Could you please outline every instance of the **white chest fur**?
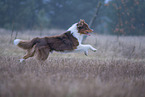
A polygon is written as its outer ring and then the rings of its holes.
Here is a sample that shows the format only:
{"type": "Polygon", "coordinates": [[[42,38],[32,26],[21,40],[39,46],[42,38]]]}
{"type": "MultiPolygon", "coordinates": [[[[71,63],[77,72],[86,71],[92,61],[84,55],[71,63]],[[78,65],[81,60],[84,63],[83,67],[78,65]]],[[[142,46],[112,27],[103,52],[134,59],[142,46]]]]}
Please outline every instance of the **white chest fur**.
{"type": "Polygon", "coordinates": [[[84,35],[79,33],[78,34],[77,23],[73,24],[68,30],[69,32],[70,30],[72,34],[76,39],[77,37],[77,39],[79,43],[79,46],[82,42],[83,38],[84,35]]]}

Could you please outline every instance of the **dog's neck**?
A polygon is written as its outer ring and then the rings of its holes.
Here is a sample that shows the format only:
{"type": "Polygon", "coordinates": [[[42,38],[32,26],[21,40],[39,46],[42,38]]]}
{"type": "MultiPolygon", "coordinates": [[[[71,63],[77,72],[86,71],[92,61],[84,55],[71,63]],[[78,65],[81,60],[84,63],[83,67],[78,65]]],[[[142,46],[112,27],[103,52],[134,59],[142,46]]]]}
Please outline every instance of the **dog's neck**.
{"type": "Polygon", "coordinates": [[[67,31],[71,31],[72,35],[76,38],[77,38],[77,39],[80,45],[82,43],[83,37],[85,35],[78,33],[77,24],[77,23],[73,24],[67,31]]]}

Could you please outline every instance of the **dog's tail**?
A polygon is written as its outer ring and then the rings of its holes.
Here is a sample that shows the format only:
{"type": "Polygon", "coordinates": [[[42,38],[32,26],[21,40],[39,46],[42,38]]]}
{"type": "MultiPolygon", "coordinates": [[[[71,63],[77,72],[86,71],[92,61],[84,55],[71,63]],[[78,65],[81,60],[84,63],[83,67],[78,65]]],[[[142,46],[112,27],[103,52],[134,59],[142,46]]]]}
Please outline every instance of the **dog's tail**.
{"type": "Polygon", "coordinates": [[[30,49],[38,42],[39,42],[39,38],[35,38],[31,40],[27,40],[15,39],[14,41],[14,45],[15,45],[23,49],[27,49],[25,50],[30,49]]]}

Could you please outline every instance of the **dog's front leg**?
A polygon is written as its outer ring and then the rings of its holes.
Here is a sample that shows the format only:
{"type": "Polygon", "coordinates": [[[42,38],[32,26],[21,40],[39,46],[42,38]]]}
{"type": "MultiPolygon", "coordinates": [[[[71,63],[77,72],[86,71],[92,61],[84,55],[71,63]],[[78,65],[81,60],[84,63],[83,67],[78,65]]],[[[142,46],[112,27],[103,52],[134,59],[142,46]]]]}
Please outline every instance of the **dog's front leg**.
{"type": "Polygon", "coordinates": [[[90,50],[94,51],[95,52],[98,50],[90,45],[88,46],[90,46],[90,50]]]}
{"type": "Polygon", "coordinates": [[[84,45],[82,44],[78,46],[78,49],[82,51],[84,51],[85,55],[87,56],[88,55],[88,51],[89,49],[95,52],[96,52],[97,49],[96,49],[90,45],[84,45]]]}

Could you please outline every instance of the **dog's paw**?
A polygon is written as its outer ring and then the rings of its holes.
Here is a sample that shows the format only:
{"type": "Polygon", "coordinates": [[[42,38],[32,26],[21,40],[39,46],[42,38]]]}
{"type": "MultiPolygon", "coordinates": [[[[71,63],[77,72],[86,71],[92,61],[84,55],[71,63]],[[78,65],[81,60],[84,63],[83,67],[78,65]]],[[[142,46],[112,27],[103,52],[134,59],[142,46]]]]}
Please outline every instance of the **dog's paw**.
{"type": "Polygon", "coordinates": [[[88,51],[85,51],[84,53],[87,57],[88,55],[88,51]]]}
{"type": "Polygon", "coordinates": [[[20,62],[21,63],[25,62],[25,59],[21,59],[19,60],[20,62]]]}
{"type": "Polygon", "coordinates": [[[95,52],[98,50],[94,48],[93,47],[92,51],[95,52]]]}

